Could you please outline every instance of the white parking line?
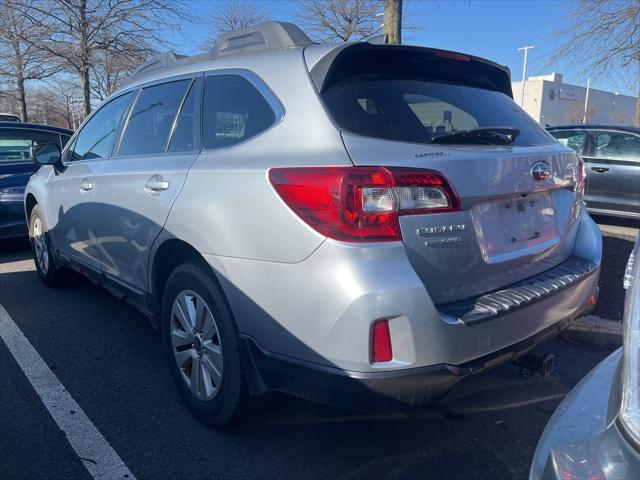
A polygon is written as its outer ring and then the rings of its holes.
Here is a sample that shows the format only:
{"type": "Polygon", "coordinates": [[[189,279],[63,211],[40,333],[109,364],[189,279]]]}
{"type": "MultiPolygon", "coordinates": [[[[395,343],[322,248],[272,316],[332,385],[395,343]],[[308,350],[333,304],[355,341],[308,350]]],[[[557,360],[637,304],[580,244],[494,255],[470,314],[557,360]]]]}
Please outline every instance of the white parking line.
{"type": "Polygon", "coordinates": [[[62,431],[89,473],[95,479],[119,479],[136,480],[126,465],[63,386],[3,307],[0,304],[0,337],[6,345],[45,406],[51,416],[62,431]]]}

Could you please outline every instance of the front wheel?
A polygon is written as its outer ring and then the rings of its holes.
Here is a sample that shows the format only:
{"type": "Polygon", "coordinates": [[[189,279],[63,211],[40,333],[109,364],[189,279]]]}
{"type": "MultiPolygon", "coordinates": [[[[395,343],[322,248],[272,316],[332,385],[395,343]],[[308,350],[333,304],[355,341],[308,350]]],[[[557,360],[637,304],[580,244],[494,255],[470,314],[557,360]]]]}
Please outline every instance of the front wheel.
{"type": "Polygon", "coordinates": [[[57,267],[50,243],[48,232],[40,207],[36,204],[31,213],[29,225],[29,234],[35,266],[39,277],[43,283],[49,286],[54,287],[60,286],[63,282],[63,272],[57,267]]]}
{"type": "Polygon", "coordinates": [[[241,366],[236,328],[223,296],[210,272],[197,263],[187,263],[176,268],[169,277],[164,291],[162,303],[162,327],[163,345],[174,380],[181,395],[192,412],[203,422],[213,426],[224,426],[231,422],[248,399],[248,395],[241,366]]]}

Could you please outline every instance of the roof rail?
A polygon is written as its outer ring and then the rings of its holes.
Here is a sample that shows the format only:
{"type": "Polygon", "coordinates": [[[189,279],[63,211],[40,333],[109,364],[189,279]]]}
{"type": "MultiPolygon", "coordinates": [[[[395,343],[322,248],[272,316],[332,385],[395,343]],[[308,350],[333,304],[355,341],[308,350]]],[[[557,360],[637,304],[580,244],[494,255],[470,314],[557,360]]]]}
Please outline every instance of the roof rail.
{"type": "Polygon", "coordinates": [[[178,63],[189,56],[177,54],[173,51],[169,51],[164,53],[158,54],[151,57],[145,62],[131,73],[132,74],[122,82],[123,86],[129,83],[135,78],[168,68],[178,63]]]}
{"type": "Polygon", "coordinates": [[[227,55],[251,51],[270,50],[288,48],[307,45],[313,43],[305,33],[300,28],[293,24],[286,22],[278,22],[274,21],[259,24],[236,31],[229,32],[221,34],[216,41],[212,52],[214,58],[227,55]]]}
{"type": "Polygon", "coordinates": [[[247,28],[222,34],[218,37],[211,53],[199,55],[192,57],[177,54],[171,51],[153,56],[134,71],[122,82],[122,86],[126,86],[138,78],[156,72],[161,71],[181,63],[194,62],[206,55],[210,60],[224,56],[246,52],[282,49],[308,45],[313,43],[301,29],[291,23],[274,21],[255,25],[247,28]]]}

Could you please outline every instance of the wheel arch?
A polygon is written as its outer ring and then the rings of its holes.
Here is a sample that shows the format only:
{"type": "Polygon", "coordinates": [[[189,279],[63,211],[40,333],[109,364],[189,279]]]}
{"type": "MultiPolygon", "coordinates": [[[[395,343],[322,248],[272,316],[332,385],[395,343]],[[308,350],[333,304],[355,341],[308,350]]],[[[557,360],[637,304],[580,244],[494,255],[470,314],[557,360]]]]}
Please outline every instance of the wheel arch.
{"type": "Polygon", "coordinates": [[[33,209],[38,203],[38,202],[34,194],[30,192],[26,194],[24,206],[25,204],[25,213],[27,221],[27,225],[28,224],[30,229],[30,219],[33,209]]]}
{"type": "MultiPolygon", "coordinates": [[[[215,270],[199,252],[196,248],[187,242],[174,237],[164,232],[155,243],[150,259],[148,272],[149,290],[150,290],[148,307],[152,315],[151,322],[157,329],[160,325],[162,298],[166,284],[172,271],[179,265],[189,262],[194,262],[201,266],[205,272],[210,273],[210,277],[220,291],[237,331],[239,332],[234,310],[224,287],[224,283],[220,273],[215,270]]],[[[268,391],[262,379],[253,362],[247,342],[243,341],[239,345],[243,366],[249,387],[249,391],[253,394],[262,394],[268,391]]]]}
{"type": "Polygon", "coordinates": [[[187,242],[183,240],[173,237],[168,237],[158,241],[154,247],[149,266],[149,273],[148,282],[151,302],[150,309],[154,312],[160,313],[161,309],[163,292],[169,277],[175,268],[182,264],[189,262],[193,262],[199,265],[207,272],[211,274],[213,280],[223,295],[231,312],[233,312],[226,297],[226,294],[222,286],[218,275],[196,248],[187,242]]]}

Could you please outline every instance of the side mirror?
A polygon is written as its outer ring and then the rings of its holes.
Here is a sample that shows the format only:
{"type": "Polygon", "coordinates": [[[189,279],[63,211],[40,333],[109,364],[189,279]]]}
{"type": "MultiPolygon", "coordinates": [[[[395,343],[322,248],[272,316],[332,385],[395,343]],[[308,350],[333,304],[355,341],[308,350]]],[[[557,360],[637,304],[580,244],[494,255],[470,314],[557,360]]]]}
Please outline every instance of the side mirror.
{"type": "Polygon", "coordinates": [[[31,157],[34,162],[40,165],[58,165],[61,161],[61,155],[62,157],[60,146],[56,143],[50,142],[52,143],[44,143],[31,147],[31,157]]]}

